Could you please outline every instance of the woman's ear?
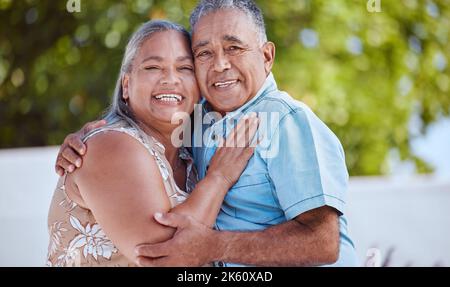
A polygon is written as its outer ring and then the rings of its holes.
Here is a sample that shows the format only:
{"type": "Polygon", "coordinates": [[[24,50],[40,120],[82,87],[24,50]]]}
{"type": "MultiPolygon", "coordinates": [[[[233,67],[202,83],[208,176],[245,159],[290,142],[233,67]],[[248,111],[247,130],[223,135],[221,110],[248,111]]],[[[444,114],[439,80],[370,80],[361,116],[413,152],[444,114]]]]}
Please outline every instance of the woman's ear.
{"type": "Polygon", "coordinates": [[[130,79],[128,74],[125,74],[122,79],[122,92],[123,90],[122,96],[126,103],[128,101],[129,97],[129,79],[130,79]]]}
{"type": "Polygon", "coordinates": [[[276,51],[275,44],[272,42],[267,42],[263,45],[262,49],[264,60],[265,71],[267,75],[271,72],[275,58],[275,49],[276,51]]]}

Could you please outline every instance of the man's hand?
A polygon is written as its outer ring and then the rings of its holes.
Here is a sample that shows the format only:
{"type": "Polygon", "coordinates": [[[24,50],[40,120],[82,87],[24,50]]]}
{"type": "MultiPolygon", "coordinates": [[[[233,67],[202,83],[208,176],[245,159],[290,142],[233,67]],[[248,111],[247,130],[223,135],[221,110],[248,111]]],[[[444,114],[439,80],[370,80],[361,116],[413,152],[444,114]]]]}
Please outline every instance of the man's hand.
{"type": "Polygon", "coordinates": [[[333,207],[323,206],[298,215],[295,219],[268,228],[263,230],[247,232],[229,231],[216,231],[208,228],[189,217],[171,213],[160,218],[155,215],[155,220],[161,224],[178,229],[171,240],[157,244],[142,244],[136,247],[136,254],[138,258],[136,264],[142,266],[201,266],[214,261],[221,261],[254,266],[316,266],[335,263],[339,256],[339,246],[340,242],[338,214],[333,207]]]}
{"type": "Polygon", "coordinates": [[[172,239],[161,243],[151,244],[144,244],[137,246],[135,251],[138,256],[136,264],[143,267],[164,266],[202,266],[214,260],[216,250],[214,240],[215,231],[196,221],[192,217],[181,215],[175,213],[161,214],[157,213],[154,217],[156,221],[163,225],[178,228],[172,239]]]}
{"type": "Polygon", "coordinates": [[[59,151],[55,165],[55,170],[58,175],[63,176],[65,171],[72,172],[77,168],[81,167],[82,161],[82,157],[86,151],[86,147],[82,141],[82,139],[86,134],[95,129],[101,127],[107,123],[104,119],[99,121],[89,122],[79,131],[68,135],[61,146],[59,151]]]}

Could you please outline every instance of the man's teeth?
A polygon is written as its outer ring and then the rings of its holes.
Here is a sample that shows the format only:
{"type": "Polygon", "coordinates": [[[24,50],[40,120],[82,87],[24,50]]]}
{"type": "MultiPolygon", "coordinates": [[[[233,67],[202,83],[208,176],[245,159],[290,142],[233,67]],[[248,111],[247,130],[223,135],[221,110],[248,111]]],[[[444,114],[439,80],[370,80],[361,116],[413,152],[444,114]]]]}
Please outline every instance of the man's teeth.
{"type": "Polygon", "coordinates": [[[182,96],[175,94],[163,94],[155,96],[156,99],[159,100],[169,102],[180,102],[182,100],[182,96]]]}
{"type": "Polygon", "coordinates": [[[237,82],[237,80],[232,80],[234,81],[218,82],[213,85],[216,87],[226,87],[237,82]]]}

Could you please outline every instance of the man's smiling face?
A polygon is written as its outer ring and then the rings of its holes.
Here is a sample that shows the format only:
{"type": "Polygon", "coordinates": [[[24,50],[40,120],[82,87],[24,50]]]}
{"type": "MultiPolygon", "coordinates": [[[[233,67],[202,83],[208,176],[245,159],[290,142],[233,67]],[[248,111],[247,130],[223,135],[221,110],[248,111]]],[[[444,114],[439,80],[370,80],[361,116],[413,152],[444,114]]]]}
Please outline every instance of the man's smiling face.
{"type": "Polygon", "coordinates": [[[268,42],[264,44],[260,41],[255,25],[251,18],[241,11],[234,9],[223,9],[208,14],[200,18],[193,30],[192,44],[195,62],[196,77],[202,94],[215,110],[222,113],[231,112],[242,106],[254,97],[263,84],[272,67],[274,55],[274,47],[272,43],[268,42]]]}

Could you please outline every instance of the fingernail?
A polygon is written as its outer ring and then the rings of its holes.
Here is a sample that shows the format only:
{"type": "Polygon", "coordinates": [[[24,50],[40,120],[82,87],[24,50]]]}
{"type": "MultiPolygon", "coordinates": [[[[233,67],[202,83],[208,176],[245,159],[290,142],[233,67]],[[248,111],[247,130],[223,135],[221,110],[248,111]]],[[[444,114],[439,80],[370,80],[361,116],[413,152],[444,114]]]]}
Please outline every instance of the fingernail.
{"type": "Polygon", "coordinates": [[[160,218],[158,219],[162,218],[162,213],[158,212],[154,214],[155,218],[160,218]]]}
{"type": "Polygon", "coordinates": [[[257,114],[255,112],[251,112],[250,115],[251,118],[256,118],[257,114]]]}
{"type": "Polygon", "coordinates": [[[85,150],[83,147],[80,151],[81,155],[84,155],[85,154],[85,150]]]}
{"type": "Polygon", "coordinates": [[[72,164],[70,167],[69,165],[69,172],[73,172],[75,168],[72,164]]]}
{"type": "Polygon", "coordinates": [[[249,115],[244,115],[243,118],[245,120],[249,118],[249,115]]]}
{"type": "Polygon", "coordinates": [[[75,161],[77,162],[75,163],[77,167],[80,167],[81,165],[81,160],[79,159],[75,161]]]}

